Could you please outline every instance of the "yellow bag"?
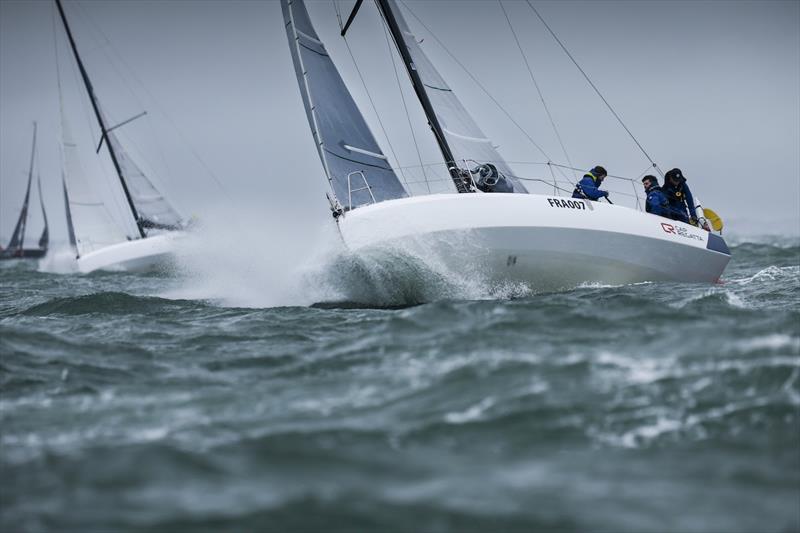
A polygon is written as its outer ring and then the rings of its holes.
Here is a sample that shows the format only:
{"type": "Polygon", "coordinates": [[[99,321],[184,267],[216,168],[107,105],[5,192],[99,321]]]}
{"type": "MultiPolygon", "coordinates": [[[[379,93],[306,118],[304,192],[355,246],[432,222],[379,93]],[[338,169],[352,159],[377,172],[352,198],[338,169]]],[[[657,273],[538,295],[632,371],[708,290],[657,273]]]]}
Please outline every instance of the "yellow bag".
{"type": "Polygon", "coordinates": [[[712,226],[713,230],[717,231],[721,231],[723,227],[723,222],[721,218],[712,210],[704,207],[703,212],[704,216],[712,226]]]}

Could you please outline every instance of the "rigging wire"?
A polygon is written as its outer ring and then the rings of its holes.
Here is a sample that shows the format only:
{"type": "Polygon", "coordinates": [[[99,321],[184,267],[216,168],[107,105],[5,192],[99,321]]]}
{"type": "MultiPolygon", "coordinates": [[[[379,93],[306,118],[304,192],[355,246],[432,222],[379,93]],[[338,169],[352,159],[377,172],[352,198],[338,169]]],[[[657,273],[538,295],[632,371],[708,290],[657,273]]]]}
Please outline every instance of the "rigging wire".
{"type": "MultiPolygon", "coordinates": [[[[126,73],[118,64],[112,54],[122,63],[124,63],[120,54],[113,46],[111,41],[91,14],[89,10],[86,10],[80,2],[76,1],[77,12],[90,24],[89,28],[94,30],[99,37],[95,36],[96,40],[101,42],[94,48],[101,51],[116,74],[123,83],[127,92],[135,101],[140,109],[145,109],[147,106],[131,88],[132,84],[132,72],[126,73]]],[[[145,120],[147,127],[155,142],[154,147],[169,177],[175,174],[169,164],[156,130],[153,125],[151,120],[145,120]]],[[[164,197],[163,188],[163,183],[159,178],[159,172],[151,172],[152,168],[140,169],[145,181],[149,183],[163,199],[173,209],[172,203],[164,197]]],[[[118,134],[124,139],[127,145],[134,147],[139,160],[135,164],[141,167],[141,163],[150,164],[144,156],[145,152],[133,137],[126,135],[121,129],[118,134]]],[[[118,121],[108,109],[104,109],[105,114],[112,120],[112,124],[118,121]]],[[[127,70],[133,71],[130,67],[126,65],[127,70]]]]}
{"type": "Polygon", "coordinates": [[[650,162],[663,178],[664,174],[655,162],[645,150],[617,113],[589,77],[562,42],[529,0],[526,0],[526,2],[549,32],[574,64],[597,94],[605,104],[620,124],[625,130],[640,150],[650,162]]]}
{"type": "Polygon", "coordinates": [[[391,59],[397,85],[401,98],[412,138],[428,192],[430,193],[431,189],[428,181],[428,177],[425,169],[425,165],[423,165],[421,153],[411,120],[406,101],[402,88],[399,75],[398,73],[389,35],[385,24],[382,24],[383,30],[387,44],[388,53],[391,59]]]}
{"type": "MultiPolygon", "coordinates": [[[[114,181],[108,177],[108,169],[101,158],[93,158],[94,164],[94,172],[101,175],[105,179],[99,180],[105,185],[106,191],[105,199],[110,198],[116,213],[130,213],[130,206],[121,204],[120,197],[121,191],[113,185],[114,181]]],[[[97,126],[95,118],[91,116],[89,100],[91,96],[87,90],[85,98],[78,96],[78,106],[82,112],[89,136],[93,136],[94,130],[97,126]]],[[[122,233],[130,237],[132,233],[136,233],[135,224],[131,226],[130,221],[132,217],[123,217],[124,221],[120,224],[119,216],[111,213],[105,201],[101,201],[103,208],[108,216],[115,222],[122,233]]],[[[80,95],[83,82],[80,77],[76,61],[69,60],[70,71],[72,75],[74,84],[80,95]]],[[[54,44],[56,51],[56,63],[58,79],[58,86],[61,87],[60,73],[58,57],[56,10],[55,4],[52,11],[53,17],[54,44]]],[[[63,146],[63,135],[61,142],[63,146]]]]}
{"type": "MultiPolygon", "coordinates": [[[[130,66],[102,29],[91,17],[88,12],[84,15],[94,27],[95,30],[100,33],[105,41],[107,46],[116,56],[119,61],[128,71],[130,76],[145,92],[158,110],[177,134],[179,138],[188,149],[199,164],[206,171],[208,175],[227,199],[232,202],[233,200],[214,172],[210,168],[191,144],[168,113],[159,103],[153,94],[135,73],[134,69],[130,66]]],[[[124,77],[115,65],[113,61],[109,61],[121,77],[124,77]]],[[[139,103],[141,107],[145,107],[133,92],[129,91],[139,103]]]]}
{"type": "Polygon", "coordinates": [[[526,55],[524,52],[518,37],[514,29],[509,16],[503,4],[502,0],[497,1],[504,15],[524,62],[532,82],[537,92],[554,132],[567,161],[571,167],[573,165],[562,138],[559,132],[549,108],[546,102],[542,91],[535,77],[526,55]]]}
{"type": "MultiPolygon", "coordinates": [[[[386,139],[388,146],[395,161],[399,164],[399,160],[397,156],[382,120],[381,119],[373,99],[353,53],[346,36],[342,36],[342,38],[345,43],[346,47],[365,92],[367,96],[373,111],[381,128],[383,134],[386,139]]],[[[401,171],[401,178],[405,183],[406,179],[405,174],[401,171]]],[[[401,167],[397,166],[396,168],[400,169],[401,167]]]]}
{"type": "Polygon", "coordinates": [[[403,0],[398,0],[439,45],[453,60],[492,101],[503,113],[520,131],[536,149],[549,160],[552,159],[544,150],[532,137],[491,94],[469,70],[444,44],[435,34],[414,12],[403,0]]]}

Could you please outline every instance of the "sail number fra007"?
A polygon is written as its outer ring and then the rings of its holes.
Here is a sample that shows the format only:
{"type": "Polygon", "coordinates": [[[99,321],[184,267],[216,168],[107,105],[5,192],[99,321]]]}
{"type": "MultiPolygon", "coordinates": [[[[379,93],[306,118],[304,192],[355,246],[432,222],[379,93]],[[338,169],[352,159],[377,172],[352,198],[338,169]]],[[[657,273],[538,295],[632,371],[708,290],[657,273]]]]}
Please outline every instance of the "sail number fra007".
{"type": "Polygon", "coordinates": [[[551,207],[567,208],[583,210],[587,209],[585,204],[583,200],[573,200],[575,199],[568,200],[556,198],[546,198],[551,207]]]}

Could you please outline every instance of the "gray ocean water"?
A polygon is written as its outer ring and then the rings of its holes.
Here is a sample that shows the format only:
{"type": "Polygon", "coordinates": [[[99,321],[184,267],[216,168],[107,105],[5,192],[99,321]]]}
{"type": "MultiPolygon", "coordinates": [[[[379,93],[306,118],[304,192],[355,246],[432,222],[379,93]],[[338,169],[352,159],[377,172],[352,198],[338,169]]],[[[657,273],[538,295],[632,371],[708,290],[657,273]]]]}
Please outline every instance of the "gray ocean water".
{"type": "MultiPolygon", "coordinates": [[[[259,306],[211,297],[187,297],[181,276],[116,274],[71,276],[38,272],[31,265],[5,265],[0,271],[0,531],[188,530],[229,531],[800,531],[800,242],[795,238],[764,238],[736,243],[722,284],[712,286],[662,283],[614,287],[588,286],[564,292],[495,299],[453,292],[440,301],[418,305],[387,285],[399,282],[372,271],[370,304],[259,306]]],[[[342,275],[338,282],[358,284],[359,276],[342,275]]],[[[414,285],[413,268],[403,283],[414,285]]]]}

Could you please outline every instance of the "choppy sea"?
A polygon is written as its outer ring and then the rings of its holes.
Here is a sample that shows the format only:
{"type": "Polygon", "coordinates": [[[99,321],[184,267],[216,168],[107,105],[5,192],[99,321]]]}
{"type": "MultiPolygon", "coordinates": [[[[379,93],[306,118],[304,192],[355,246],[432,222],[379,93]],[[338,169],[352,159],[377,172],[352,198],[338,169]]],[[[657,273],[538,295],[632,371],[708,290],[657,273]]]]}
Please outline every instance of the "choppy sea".
{"type": "MultiPolygon", "coordinates": [[[[800,240],[793,238],[734,239],[731,262],[720,285],[654,283],[625,286],[586,286],[558,293],[516,293],[507,297],[455,288],[420,306],[393,300],[391,290],[373,296],[370,304],[308,305],[315,302],[283,295],[278,304],[259,303],[259,292],[287,288],[281,277],[240,276],[208,293],[189,285],[186,272],[149,275],[110,273],[81,276],[40,272],[35,265],[10,264],[0,270],[0,531],[190,530],[195,531],[792,531],[800,531],[800,240]]],[[[339,283],[358,283],[358,276],[331,276],[339,283]]],[[[380,287],[380,271],[371,280],[380,287]]]]}

